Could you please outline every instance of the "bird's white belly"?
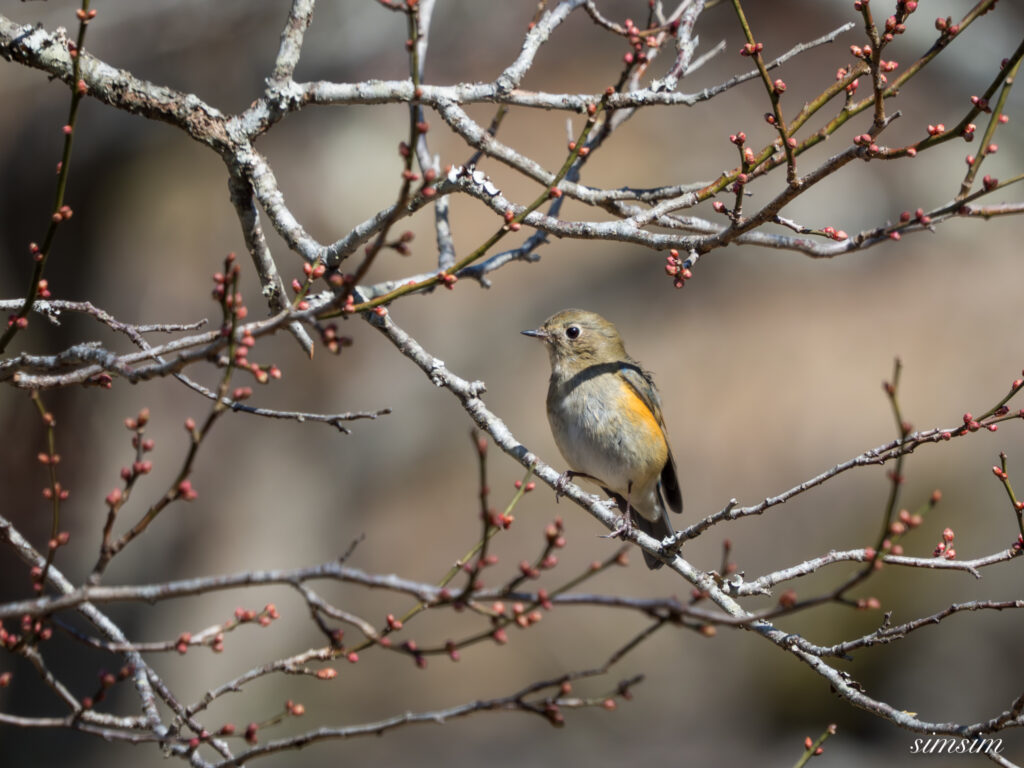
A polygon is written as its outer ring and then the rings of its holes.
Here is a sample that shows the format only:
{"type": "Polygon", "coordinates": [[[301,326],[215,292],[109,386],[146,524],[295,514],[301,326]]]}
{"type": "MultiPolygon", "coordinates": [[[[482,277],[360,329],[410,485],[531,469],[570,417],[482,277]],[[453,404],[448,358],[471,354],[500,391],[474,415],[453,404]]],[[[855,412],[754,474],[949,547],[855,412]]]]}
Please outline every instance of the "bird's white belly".
{"type": "Polygon", "coordinates": [[[572,470],[591,476],[602,486],[629,500],[631,506],[650,520],[659,515],[656,509],[657,479],[660,472],[660,466],[652,474],[649,458],[637,455],[634,446],[636,441],[623,440],[624,431],[633,427],[606,405],[594,391],[593,382],[584,382],[575,389],[572,397],[561,399],[554,407],[551,415],[552,431],[558,448],[572,470]]]}

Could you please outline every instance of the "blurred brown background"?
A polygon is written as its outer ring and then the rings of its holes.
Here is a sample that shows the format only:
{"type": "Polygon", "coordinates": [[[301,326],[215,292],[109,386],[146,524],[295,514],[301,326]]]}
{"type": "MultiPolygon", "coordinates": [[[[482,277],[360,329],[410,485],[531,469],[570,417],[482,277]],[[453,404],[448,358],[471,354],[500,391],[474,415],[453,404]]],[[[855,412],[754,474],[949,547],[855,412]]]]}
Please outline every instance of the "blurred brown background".
{"type": "MultiPolygon", "coordinates": [[[[542,349],[517,334],[565,306],[589,307],[618,323],[631,353],[656,374],[684,483],[687,520],[776,494],[895,435],[880,383],[903,357],[903,412],[917,427],[954,426],[964,410],[983,411],[1003,395],[1024,364],[1020,339],[1020,219],[950,222],[927,234],[825,262],[782,251],[730,248],[704,258],[684,291],[674,291],[656,252],[610,243],[553,241],[537,265],[514,264],[494,275],[489,292],[471,283],[398,303],[391,316],[459,375],[488,383],[487,404],[540,456],[561,467],[542,409],[549,367],[542,349]]],[[[195,503],[174,505],[113,564],[106,583],[146,583],[219,572],[300,566],[332,559],[365,534],[351,562],[370,571],[435,581],[478,537],[475,461],[465,412],[364,323],[355,319],[342,327],[356,342],[338,358],[320,351],[310,363],[286,335],[259,344],[250,359],[281,366],[285,379],[256,393],[258,406],[325,412],[393,407],[393,415],[352,425],[353,434],[235,414],[223,420],[202,450],[195,503]]],[[[962,759],[910,756],[914,736],[847,706],[806,668],[750,633],[722,631],[713,639],[665,629],[582,694],[598,694],[637,672],[649,677],[617,711],[569,711],[562,731],[522,714],[479,715],[439,727],[418,726],[266,760],[262,765],[562,765],[612,766],[633,759],[671,765],[792,765],[808,736],[837,721],[841,733],[827,745],[828,765],[960,765],[962,759]]],[[[177,130],[85,101],[79,123],[68,200],[77,214],[59,233],[48,277],[55,297],[91,300],[125,321],[152,322],[217,318],[208,280],[229,250],[245,253],[220,160],[177,130]]],[[[469,648],[457,666],[435,657],[425,671],[373,652],[326,685],[307,678],[269,678],[220,703],[207,722],[263,720],[288,697],[306,704],[308,716],[263,735],[270,739],[316,723],[350,723],[511,693],[531,681],[598,664],[645,625],[638,616],[563,607],[503,648],[469,648]]],[[[98,0],[86,47],[112,65],[199,96],[226,112],[241,110],[259,95],[272,65],[288,2],[98,0]]],[[[206,402],[174,381],[48,393],[44,400],[57,417],[61,480],[73,493],[64,513],[73,540],[58,565],[80,579],[94,562],[106,496],[132,453],[122,419],[150,407],[155,468],[122,515],[127,522],[175,475],[186,448],[181,421],[207,413],[206,402]]],[[[408,127],[404,107],[309,108],[288,118],[260,142],[292,210],[316,238],[329,243],[394,199],[400,169],[395,149],[408,127]]],[[[844,665],[872,694],[934,721],[983,719],[1001,712],[1023,690],[1020,614],[962,615],[844,665]]],[[[707,179],[736,162],[727,134],[744,129],[755,147],[770,139],[763,88],[754,81],[697,108],[652,108],[633,117],[587,165],[583,181],[597,187],[661,185],[707,179]]],[[[68,100],[65,89],[36,72],[4,62],[0,85],[0,296],[20,296],[30,273],[24,246],[44,231],[68,100]]],[[[873,541],[888,490],[884,468],[852,472],[764,516],[712,531],[685,551],[702,568],[717,568],[724,536],[748,576],[873,541]]],[[[953,526],[961,559],[1001,550],[1016,538],[1012,513],[989,469],[1006,450],[1014,478],[1024,457],[1021,426],[1011,422],[998,431],[921,449],[909,461],[902,505],[914,510],[938,487],[944,500],[905,544],[908,554],[928,556],[945,525],[953,526]]],[[[225,620],[235,606],[276,602],[284,618],[268,629],[231,633],[222,656],[201,650],[155,658],[154,664],[186,700],[260,662],[322,643],[302,605],[288,590],[256,590],[110,612],[134,639],[166,639],[225,620]]],[[[974,145],[952,142],[911,162],[852,164],[784,212],[802,223],[856,231],[953,198],[974,145]]],[[[883,137],[892,146],[918,137],[927,123],[955,123],[1019,41],[1024,13],[1008,2],[982,19],[891,103],[905,113],[883,137]]],[[[296,79],[402,78],[406,74],[404,17],[356,0],[321,0],[296,79]]],[[[438,0],[426,73],[427,82],[489,81],[513,59],[536,2],[438,0]]],[[[40,498],[42,429],[25,393],[7,388],[0,399],[2,509],[41,547],[48,534],[48,510],[40,498]]],[[[514,528],[495,540],[495,582],[539,550],[544,524],[564,515],[569,543],[550,585],[614,550],[593,521],[543,488],[522,501],[514,528]]],[[[615,79],[626,47],[577,12],[542,50],[524,88],[596,93],[615,79]]],[[[988,569],[980,582],[963,573],[885,572],[865,589],[901,622],[967,599],[1021,597],[1017,564],[988,569]]],[[[0,737],[8,764],[73,764],[162,766],[157,749],[108,744],[73,733],[23,732],[3,726],[0,737]]],[[[749,2],[749,19],[770,57],[856,18],[850,2],[749,2]]],[[[783,67],[789,113],[830,83],[863,35],[859,28],[783,67]]],[[[565,156],[566,114],[519,109],[508,117],[499,137],[551,169],[565,156]]],[[[721,3],[700,19],[702,50],[725,38],[727,51],[680,85],[692,93],[748,68],[732,9],[721,3]]],[[[881,615],[827,608],[779,624],[823,644],[875,629],[881,615]]],[[[686,597],[687,587],[667,572],[650,573],[636,564],[604,575],[586,590],[686,597]]],[[[53,352],[83,338],[124,344],[84,318],[69,318],[60,330],[35,319],[17,348],[53,352]]],[[[963,15],[970,3],[930,0],[887,55],[905,66],[931,44],[934,16],[963,15]]],[[[429,214],[407,223],[417,234],[412,258],[382,255],[374,279],[431,270],[436,258],[429,214]]],[[[1022,167],[1021,96],[1015,93],[986,172],[1008,178],[1022,167]]],[[[50,654],[81,696],[95,688],[95,668],[112,663],[58,636],[50,654]]],[[[474,200],[452,203],[456,247],[464,254],[494,230],[495,218],[474,200]]],[[[60,709],[20,665],[0,707],[21,714],[56,714],[60,709]]],[[[410,604],[389,594],[325,587],[322,592],[376,622],[410,604]]],[[[73,4],[4,2],[3,13],[19,21],[74,26],[73,4]]],[[[469,151],[432,114],[429,141],[443,164],[465,162],[469,151]]],[[[494,504],[503,507],[522,468],[493,451],[490,464],[494,504]]],[[[9,552],[0,561],[0,591],[5,599],[27,594],[28,578],[9,552]]],[[[481,164],[510,198],[526,202],[537,190],[493,161],[481,164]]],[[[800,165],[808,170],[869,125],[866,112],[800,165]]],[[[645,18],[646,1],[599,0],[609,18],[645,18]]],[[[429,616],[406,630],[423,643],[443,641],[452,630],[429,616]]],[[[850,571],[840,565],[796,586],[802,595],[830,587],[850,571]]],[[[277,260],[289,282],[301,265],[272,234],[277,260]]],[[[250,311],[262,314],[252,270],[243,264],[250,311]]],[[[772,197],[781,178],[754,190],[753,206],[772,197]]],[[[1024,738],[1004,733],[1011,757],[1024,751],[1024,738]]],[[[468,111],[486,125],[494,108],[479,104],[468,111]]],[[[565,217],[603,217],[571,203],[565,217]]],[[[190,375],[212,384],[212,371],[194,367],[190,375]]],[[[127,686],[119,703],[135,706],[127,686]]]]}

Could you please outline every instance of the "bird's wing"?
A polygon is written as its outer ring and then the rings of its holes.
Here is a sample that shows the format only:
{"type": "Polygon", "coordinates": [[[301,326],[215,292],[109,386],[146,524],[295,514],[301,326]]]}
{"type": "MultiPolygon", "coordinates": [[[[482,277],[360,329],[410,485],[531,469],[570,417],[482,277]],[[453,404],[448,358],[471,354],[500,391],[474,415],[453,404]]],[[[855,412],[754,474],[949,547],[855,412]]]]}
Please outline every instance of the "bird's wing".
{"type": "Polygon", "coordinates": [[[683,508],[681,489],[674,459],[668,439],[662,415],[660,398],[649,374],[637,364],[630,362],[621,366],[618,372],[655,416],[668,445],[668,460],[662,470],[660,484],[666,505],[674,512],[681,513],[683,508]]]}
{"type": "Polygon", "coordinates": [[[673,512],[680,513],[683,511],[683,503],[680,484],[673,455],[669,446],[669,457],[662,471],[660,481],[660,487],[666,504],[673,512]]]}
{"type": "Polygon", "coordinates": [[[664,433],[664,426],[660,399],[649,374],[633,362],[626,362],[619,367],[618,374],[625,380],[653,414],[664,433]]]}

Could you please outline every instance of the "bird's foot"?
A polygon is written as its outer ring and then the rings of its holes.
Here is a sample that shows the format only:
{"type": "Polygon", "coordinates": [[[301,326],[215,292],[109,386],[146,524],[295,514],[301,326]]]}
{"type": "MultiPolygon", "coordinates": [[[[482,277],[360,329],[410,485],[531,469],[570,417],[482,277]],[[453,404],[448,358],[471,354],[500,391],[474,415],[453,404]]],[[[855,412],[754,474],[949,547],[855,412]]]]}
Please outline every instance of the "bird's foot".
{"type": "Polygon", "coordinates": [[[555,498],[557,502],[560,497],[566,494],[568,485],[578,477],[587,479],[599,484],[602,484],[599,479],[586,473],[572,470],[567,470],[559,476],[555,483],[555,498]]]}
{"type": "Polygon", "coordinates": [[[576,473],[570,470],[566,470],[557,479],[554,487],[555,493],[555,501],[558,502],[561,497],[565,495],[568,485],[572,480],[576,473]]]}
{"type": "Polygon", "coordinates": [[[627,508],[626,512],[621,515],[618,519],[614,530],[608,534],[602,535],[601,538],[617,539],[625,539],[635,526],[632,519],[630,509],[627,508]]]}

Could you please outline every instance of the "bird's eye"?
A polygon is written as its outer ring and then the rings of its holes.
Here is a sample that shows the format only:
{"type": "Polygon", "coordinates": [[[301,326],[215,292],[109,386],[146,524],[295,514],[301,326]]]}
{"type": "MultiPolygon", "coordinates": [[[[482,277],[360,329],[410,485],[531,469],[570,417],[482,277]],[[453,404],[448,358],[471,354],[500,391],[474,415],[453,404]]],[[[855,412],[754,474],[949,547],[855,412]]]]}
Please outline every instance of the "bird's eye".
{"type": "Polygon", "coordinates": [[[577,339],[580,335],[581,331],[579,327],[575,325],[572,325],[567,328],[565,332],[567,337],[571,340],[577,339]]]}

